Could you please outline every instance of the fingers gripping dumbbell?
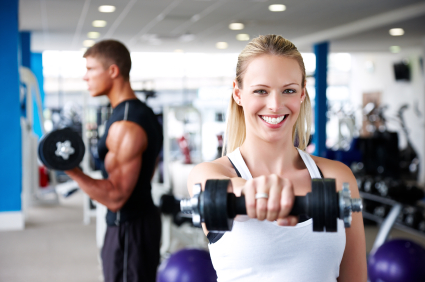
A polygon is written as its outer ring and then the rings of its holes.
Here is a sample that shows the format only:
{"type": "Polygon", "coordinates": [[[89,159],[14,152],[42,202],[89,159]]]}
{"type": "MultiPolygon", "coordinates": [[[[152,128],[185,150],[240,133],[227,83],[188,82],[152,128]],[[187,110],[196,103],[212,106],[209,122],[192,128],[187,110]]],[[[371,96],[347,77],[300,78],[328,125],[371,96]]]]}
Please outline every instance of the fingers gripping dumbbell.
{"type": "Polygon", "coordinates": [[[69,170],[78,166],[81,162],[84,156],[85,150],[84,142],[78,133],[69,128],[65,128],[63,129],[55,130],[43,136],[38,145],[38,154],[41,161],[47,168],[57,170],[69,170]]]}
{"type": "MultiPolygon", "coordinates": [[[[313,219],[313,231],[320,232],[337,232],[337,218],[342,219],[346,228],[351,226],[351,216],[352,212],[360,212],[362,209],[362,203],[361,199],[352,199],[348,183],[344,183],[342,190],[337,192],[334,179],[312,179],[312,191],[305,196],[295,196],[294,205],[289,215],[299,215],[304,214],[313,219]]],[[[232,193],[227,193],[229,185],[232,185],[230,180],[207,180],[204,191],[203,192],[200,184],[195,184],[193,188],[193,197],[189,199],[184,199],[180,201],[181,211],[185,213],[191,213],[193,224],[200,227],[203,221],[209,231],[231,231],[234,217],[239,214],[246,214],[245,196],[237,197],[232,193]]]]}

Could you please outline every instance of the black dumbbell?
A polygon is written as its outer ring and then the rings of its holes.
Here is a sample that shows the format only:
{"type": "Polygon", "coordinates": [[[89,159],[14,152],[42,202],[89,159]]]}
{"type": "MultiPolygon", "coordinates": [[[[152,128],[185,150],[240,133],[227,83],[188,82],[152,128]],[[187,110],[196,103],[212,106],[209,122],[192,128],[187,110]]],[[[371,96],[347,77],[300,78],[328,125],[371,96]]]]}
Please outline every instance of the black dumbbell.
{"type": "Polygon", "coordinates": [[[425,234],[425,219],[423,219],[423,220],[419,222],[417,229],[419,231],[425,234]]]}
{"type": "MultiPolygon", "coordinates": [[[[313,219],[313,231],[322,232],[337,232],[337,219],[339,218],[344,220],[345,227],[351,227],[351,212],[360,212],[362,209],[362,203],[361,199],[352,199],[348,184],[344,183],[343,190],[336,192],[335,179],[312,179],[312,191],[305,196],[296,196],[290,215],[305,215],[313,219]]],[[[228,186],[232,185],[230,180],[207,180],[204,191],[202,191],[200,184],[195,184],[193,190],[193,197],[189,199],[183,199],[180,203],[182,212],[191,213],[193,224],[200,227],[203,221],[209,231],[231,231],[234,217],[239,214],[246,214],[245,196],[237,197],[232,193],[227,193],[228,186]]]]}
{"type": "Polygon", "coordinates": [[[390,211],[391,207],[389,205],[381,204],[377,206],[376,206],[373,211],[373,214],[381,218],[386,218],[386,217],[390,211]]]}
{"type": "Polygon", "coordinates": [[[403,214],[402,223],[407,226],[417,229],[419,228],[419,224],[424,220],[423,213],[423,212],[420,208],[412,206],[405,206],[402,213],[403,214]]]}
{"type": "Polygon", "coordinates": [[[362,188],[363,191],[369,193],[376,194],[377,191],[376,190],[375,186],[376,180],[372,177],[366,177],[363,183],[362,188]]]}
{"type": "Polygon", "coordinates": [[[176,199],[173,195],[169,194],[163,194],[160,199],[159,206],[161,213],[172,216],[173,220],[173,221],[177,226],[181,226],[184,222],[192,223],[192,220],[190,215],[184,214],[180,211],[180,200],[176,199]]]}
{"type": "Polygon", "coordinates": [[[65,170],[69,170],[78,166],[81,162],[84,156],[85,150],[84,142],[78,133],[77,133],[70,128],[65,128],[63,129],[55,130],[43,136],[40,141],[38,147],[38,153],[40,161],[48,168],[51,169],[64,171],[65,170]]]}

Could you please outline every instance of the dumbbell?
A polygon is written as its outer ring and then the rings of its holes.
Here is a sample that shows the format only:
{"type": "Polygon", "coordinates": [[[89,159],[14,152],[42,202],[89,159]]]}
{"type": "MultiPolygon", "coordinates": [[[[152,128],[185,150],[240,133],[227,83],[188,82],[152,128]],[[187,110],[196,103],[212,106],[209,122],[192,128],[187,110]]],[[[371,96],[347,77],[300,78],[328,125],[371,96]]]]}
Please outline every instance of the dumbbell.
{"type": "Polygon", "coordinates": [[[366,177],[366,179],[364,181],[362,188],[364,189],[361,189],[365,192],[373,194],[378,194],[378,190],[377,192],[375,185],[377,181],[372,177],[366,177]]]}
{"type": "Polygon", "coordinates": [[[84,143],[79,134],[70,128],[65,128],[53,131],[43,136],[40,141],[38,147],[38,153],[40,161],[49,169],[65,171],[77,167],[81,162],[85,153],[85,148],[84,143]]]}
{"type": "MultiPolygon", "coordinates": [[[[337,232],[337,218],[342,219],[346,228],[351,226],[351,216],[352,212],[360,212],[362,209],[362,203],[361,199],[352,199],[348,184],[344,182],[342,191],[336,191],[335,179],[312,179],[312,192],[307,193],[306,196],[295,196],[295,200],[290,215],[305,215],[313,219],[313,231],[320,232],[337,232]]],[[[245,196],[237,197],[232,193],[227,193],[231,180],[207,180],[203,192],[200,184],[195,184],[193,188],[193,198],[180,200],[181,212],[192,214],[192,219],[194,226],[200,227],[203,221],[209,231],[231,231],[234,218],[238,215],[246,214],[245,196]]]]}
{"type": "Polygon", "coordinates": [[[192,222],[191,217],[190,215],[182,213],[180,210],[180,200],[176,199],[173,195],[169,194],[166,194],[162,195],[159,202],[159,206],[161,213],[165,214],[166,215],[172,216],[173,220],[173,221],[177,226],[181,226],[182,224],[186,222],[190,223],[192,222]]]}
{"type": "Polygon", "coordinates": [[[424,220],[423,213],[422,209],[412,206],[406,206],[403,208],[402,215],[402,223],[407,226],[411,227],[415,229],[419,229],[419,227],[420,223],[424,220]]]}

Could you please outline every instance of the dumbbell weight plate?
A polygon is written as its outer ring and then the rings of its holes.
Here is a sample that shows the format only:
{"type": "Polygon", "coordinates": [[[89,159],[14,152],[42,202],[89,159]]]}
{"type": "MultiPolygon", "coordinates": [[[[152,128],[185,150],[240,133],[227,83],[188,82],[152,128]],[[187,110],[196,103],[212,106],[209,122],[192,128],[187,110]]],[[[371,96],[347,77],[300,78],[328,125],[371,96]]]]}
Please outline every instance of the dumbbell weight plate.
{"type": "Polygon", "coordinates": [[[201,209],[203,213],[202,217],[204,218],[206,226],[208,230],[221,231],[227,231],[232,229],[233,223],[233,218],[230,218],[228,212],[228,205],[227,188],[230,180],[207,180],[205,186],[203,201],[203,204],[201,201],[201,209]]]}
{"type": "Polygon", "coordinates": [[[309,214],[312,215],[313,221],[313,231],[318,232],[337,232],[337,221],[339,210],[338,199],[338,195],[336,191],[335,179],[312,179],[312,189],[309,214]]]}
{"type": "Polygon", "coordinates": [[[53,131],[46,135],[41,139],[39,143],[38,150],[39,157],[42,162],[47,168],[57,170],[69,170],[78,166],[81,162],[84,156],[85,150],[84,142],[78,133],[69,128],[66,128],[54,131],[53,131]],[[67,155],[58,155],[56,153],[58,149],[58,143],[63,144],[68,140],[73,150],[67,155]],[[67,160],[66,156],[68,156],[67,160]]]}
{"type": "MultiPolygon", "coordinates": [[[[337,232],[337,222],[339,211],[338,199],[338,195],[336,192],[336,185],[335,180],[331,179],[321,179],[323,182],[325,187],[324,192],[325,192],[324,196],[325,202],[325,224],[326,232],[337,232]]],[[[312,182],[315,183],[315,181],[312,182]]]]}

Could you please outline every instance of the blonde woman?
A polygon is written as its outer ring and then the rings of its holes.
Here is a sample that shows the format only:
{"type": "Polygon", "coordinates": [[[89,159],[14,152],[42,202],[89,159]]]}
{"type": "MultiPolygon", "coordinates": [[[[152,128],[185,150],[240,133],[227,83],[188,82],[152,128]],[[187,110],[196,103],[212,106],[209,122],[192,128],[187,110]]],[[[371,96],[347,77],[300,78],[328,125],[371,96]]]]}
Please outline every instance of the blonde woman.
{"type": "Polygon", "coordinates": [[[352,227],[345,229],[341,220],[338,220],[338,233],[320,233],[312,231],[312,219],[303,219],[288,215],[293,203],[295,195],[302,196],[311,191],[311,178],[336,178],[337,189],[342,189],[342,182],[348,182],[353,197],[360,197],[355,179],[349,168],[341,163],[319,157],[311,156],[304,151],[310,136],[311,114],[311,106],[306,87],[306,77],[304,64],[300,53],[292,43],[283,37],[275,35],[259,36],[252,40],[239,55],[227,123],[225,155],[217,160],[197,165],[190,174],[188,181],[188,187],[190,194],[194,183],[200,183],[204,186],[207,179],[230,179],[233,187],[231,192],[239,196],[243,193],[246,199],[247,216],[235,220],[232,231],[224,233],[211,233],[204,227],[204,231],[210,242],[209,246],[211,258],[217,273],[219,282],[230,281],[256,282],[261,281],[345,281],[367,281],[367,276],[364,228],[361,214],[353,214],[352,227]],[[268,198],[256,198],[256,193],[266,193],[268,198]]]}

